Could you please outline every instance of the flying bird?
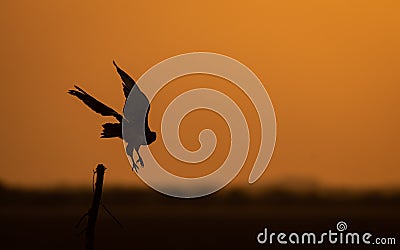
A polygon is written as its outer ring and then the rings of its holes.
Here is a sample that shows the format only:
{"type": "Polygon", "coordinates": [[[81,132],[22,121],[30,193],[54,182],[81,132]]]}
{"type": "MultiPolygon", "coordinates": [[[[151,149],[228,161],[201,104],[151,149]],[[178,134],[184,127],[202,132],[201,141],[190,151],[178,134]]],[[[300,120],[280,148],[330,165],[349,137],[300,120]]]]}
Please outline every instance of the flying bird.
{"type": "Polygon", "coordinates": [[[130,100],[132,100],[129,104],[131,108],[129,113],[124,116],[96,99],[79,87],[74,85],[75,89],[67,91],[70,94],[75,96],[88,106],[89,108],[103,116],[110,116],[115,118],[119,122],[102,124],[103,130],[101,134],[101,138],[122,138],[122,121],[126,127],[125,131],[129,131],[123,136],[127,144],[126,149],[127,154],[132,158],[132,170],[138,171],[138,161],[143,168],[145,166],[142,158],[139,153],[140,146],[145,145],[149,145],[156,140],[156,132],[151,131],[148,124],[148,115],[150,108],[149,100],[140,89],[136,82],[113,61],[113,63],[122,81],[123,91],[126,99],[124,110],[127,104],[127,100],[130,93],[132,95],[130,100]],[[135,150],[139,158],[135,161],[132,154],[135,150]]]}

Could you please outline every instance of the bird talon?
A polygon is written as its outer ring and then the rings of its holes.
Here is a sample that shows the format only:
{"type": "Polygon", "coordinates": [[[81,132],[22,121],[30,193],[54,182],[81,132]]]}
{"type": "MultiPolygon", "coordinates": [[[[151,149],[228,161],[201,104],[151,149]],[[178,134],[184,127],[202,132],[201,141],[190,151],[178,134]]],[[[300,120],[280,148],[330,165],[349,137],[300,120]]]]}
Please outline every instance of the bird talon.
{"type": "Polygon", "coordinates": [[[143,166],[144,168],[144,163],[142,158],[139,156],[138,160],[135,162],[138,163],[139,162],[142,168],[143,166]]]}
{"type": "Polygon", "coordinates": [[[139,167],[134,163],[133,162],[132,171],[135,171],[137,174],[138,172],[139,167]]]}

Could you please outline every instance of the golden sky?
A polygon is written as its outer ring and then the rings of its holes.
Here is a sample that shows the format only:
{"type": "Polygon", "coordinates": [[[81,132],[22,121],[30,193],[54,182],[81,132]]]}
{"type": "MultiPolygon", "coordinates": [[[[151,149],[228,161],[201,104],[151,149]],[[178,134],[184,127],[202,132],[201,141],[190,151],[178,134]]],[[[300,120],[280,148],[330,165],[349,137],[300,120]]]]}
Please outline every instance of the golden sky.
{"type": "MultiPolygon", "coordinates": [[[[260,78],[268,92],[275,108],[278,131],[275,152],[270,164],[263,176],[255,185],[261,187],[269,183],[292,180],[312,181],[328,187],[351,188],[381,188],[397,186],[400,180],[400,69],[400,1],[388,1],[306,0],[302,1],[245,1],[239,4],[228,1],[203,1],[196,3],[181,1],[152,2],[144,1],[2,1],[0,5],[1,59],[1,76],[2,87],[0,102],[3,112],[0,127],[1,135],[0,181],[14,186],[37,187],[90,185],[91,171],[99,162],[104,163],[109,169],[106,178],[109,185],[143,185],[131,171],[120,140],[99,140],[102,122],[111,120],[99,117],[65,92],[76,84],[121,112],[124,101],[120,80],[112,65],[112,60],[116,60],[136,80],[150,67],[169,57],[187,52],[206,51],[220,53],[236,59],[249,67],[260,78]]],[[[189,76],[174,81],[161,99],[165,101],[174,97],[174,82],[189,81],[193,87],[225,84],[223,80],[211,77],[189,76]]],[[[203,120],[193,114],[193,119],[182,125],[183,142],[196,144],[196,135],[184,129],[203,120]]],[[[245,167],[231,186],[245,184],[254,158],[253,153],[245,167]]],[[[152,106],[151,126],[157,129],[159,120],[152,106]]],[[[213,162],[217,164],[226,153],[223,145],[213,162]]],[[[216,115],[215,122],[225,136],[223,123],[216,115]]],[[[159,144],[154,144],[155,150],[163,150],[159,144]]],[[[238,100],[246,109],[246,100],[238,100]]],[[[204,171],[212,171],[211,162],[204,171]]]]}

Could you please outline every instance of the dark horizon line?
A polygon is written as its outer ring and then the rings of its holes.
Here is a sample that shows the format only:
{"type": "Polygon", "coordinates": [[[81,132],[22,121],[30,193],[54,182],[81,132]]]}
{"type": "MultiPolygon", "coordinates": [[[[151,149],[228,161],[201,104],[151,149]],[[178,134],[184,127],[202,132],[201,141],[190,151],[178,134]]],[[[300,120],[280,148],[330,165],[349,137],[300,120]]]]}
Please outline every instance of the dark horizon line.
{"type": "MultiPolygon", "coordinates": [[[[364,188],[344,187],[331,187],[319,185],[308,184],[302,184],[297,186],[291,184],[287,185],[279,183],[255,188],[250,185],[247,188],[243,186],[226,187],[216,193],[224,192],[225,193],[237,193],[237,192],[250,195],[255,194],[275,193],[279,192],[288,193],[317,194],[331,193],[334,194],[343,193],[352,195],[357,194],[363,194],[368,193],[372,194],[376,193],[387,194],[400,194],[400,187],[368,187],[364,188]]],[[[8,185],[3,182],[0,182],[0,192],[40,193],[70,193],[92,191],[92,186],[88,185],[82,185],[76,186],[68,185],[64,185],[41,187],[30,187],[22,185],[8,185]]],[[[117,185],[113,184],[105,187],[106,190],[110,192],[148,192],[151,191],[159,193],[148,186],[135,186],[117,185]]]]}

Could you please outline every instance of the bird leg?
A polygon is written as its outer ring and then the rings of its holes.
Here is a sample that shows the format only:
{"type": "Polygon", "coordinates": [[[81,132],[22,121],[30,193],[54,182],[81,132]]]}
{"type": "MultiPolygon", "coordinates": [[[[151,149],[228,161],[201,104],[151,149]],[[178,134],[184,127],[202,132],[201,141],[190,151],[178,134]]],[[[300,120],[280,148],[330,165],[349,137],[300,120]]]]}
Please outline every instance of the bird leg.
{"type": "Polygon", "coordinates": [[[128,145],[126,148],[126,152],[129,157],[131,158],[132,162],[132,171],[135,171],[137,174],[138,172],[139,167],[136,165],[135,160],[133,156],[133,148],[128,145]]]}
{"type": "Polygon", "coordinates": [[[138,163],[139,162],[142,167],[144,167],[144,163],[142,158],[139,153],[139,148],[135,148],[135,150],[138,156],[138,160],[135,162],[138,163]]]}
{"type": "Polygon", "coordinates": [[[138,168],[137,164],[133,161],[132,162],[132,171],[136,171],[134,172],[138,173],[139,166],[138,168]]]}
{"type": "Polygon", "coordinates": [[[140,156],[139,154],[139,159],[135,162],[138,163],[139,162],[142,167],[144,167],[144,163],[141,157],[140,156]]]}

